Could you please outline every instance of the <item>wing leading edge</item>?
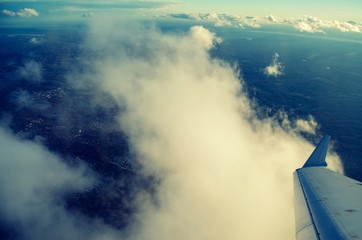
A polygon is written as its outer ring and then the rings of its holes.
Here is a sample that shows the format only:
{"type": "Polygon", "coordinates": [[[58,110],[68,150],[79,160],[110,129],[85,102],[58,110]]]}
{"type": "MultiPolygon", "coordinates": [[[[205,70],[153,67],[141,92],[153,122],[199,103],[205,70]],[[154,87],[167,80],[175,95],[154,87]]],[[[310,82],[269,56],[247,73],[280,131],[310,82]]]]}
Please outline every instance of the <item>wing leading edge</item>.
{"type": "Polygon", "coordinates": [[[324,240],[337,239],[362,239],[362,183],[341,175],[326,168],[325,158],[327,153],[330,137],[326,135],[318,145],[303,167],[294,171],[294,191],[296,230],[296,240],[319,239],[324,240]]]}

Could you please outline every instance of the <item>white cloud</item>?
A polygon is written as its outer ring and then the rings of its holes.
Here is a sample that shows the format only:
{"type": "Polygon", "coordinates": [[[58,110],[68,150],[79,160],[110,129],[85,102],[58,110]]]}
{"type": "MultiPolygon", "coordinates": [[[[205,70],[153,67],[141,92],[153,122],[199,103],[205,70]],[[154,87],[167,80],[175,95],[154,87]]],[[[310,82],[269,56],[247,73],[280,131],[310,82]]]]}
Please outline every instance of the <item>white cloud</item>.
{"type": "Polygon", "coordinates": [[[265,24],[283,24],[290,25],[294,26],[297,30],[301,32],[314,33],[319,33],[326,34],[325,29],[335,29],[339,30],[343,32],[362,32],[362,24],[355,21],[340,22],[336,20],[322,20],[312,16],[304,16],[296,19],[292,18],[280,18],[276,16],[271,15],[264,17],[260,18],[248,16],[242,16],[229,14],[209,13],[203,13],[191,14],[183,13],[181,14],[173,14],[167,15],[173,18],[188,19],[199,21],[204,21],[209,22],[213,24],[218,27],[228,26],[240,28],[259,28],[265,24]]]}
{"type": "Polygon", "coordinates": [[[296,130],[302,132],[308,133],[313,135],[316,134],[316,129],[318,124],[312,116],[308,116],[310,117],[306,120],[302,119],[298,119],[295,124],[296,124],[296,130]]]}
{"type": "Polygon", "coordinates": [[[18,69],[18,72],[20,76],[28,81],[35,82],[41,82],[43,79],[43,73],[42,64],[39,63],[35,61],[31,60],[31,61],[25,63],[24,66],[23,66],[18,69]]]}
{"type": "Polygon", "coordinates": [[[299,135],[300,129],[309,130],[304,124],[292,123],[297,127],[285,128],[272,118],[259,119],[244,90],[236,69],[222,60],[211,57],[208,51],[215,43],[215,35],[202,27],[194,27],[186,34],[166,34],[150,29],[128,25],[124,27],[108,25],[103,21],[93,22],[92,31],[88,38],[87,48],[93,50],[94,59],[87,59],[96,72],[91,76],[77,76],[78,83],[92,81],[104,91],[112,94],[124,111],[119,118],[121,128],[129,136],[130,146],[142,168],[140,173],[146,176],[152,175],[158,181],[153,195],[140,190],[136,203],[138,210],[133,225],[128,227],[129,236],[125,239],[200,239],[292,239],[294,235],[294,218],[292,172],[302,165],[312,151],[314,147],[299,135]]]}
{"type": "Polygon", "coordinates": [[[193,26],[190,30],[190,35],[194,38],[196,43],[200,44],[200,46],[201,46],[208,50],[212,48],[215,45],[213,44],[218,44],[222,42],[221,38],[216,37],[215,34],[215,33],[209,31],[201,26],[193,26]]]}
{"type": "Polygon", "coordinates": [[[286,130],[287,131],[292,131],[294,132],[308,134],[312,136],[316,134],[317,129],[319,128],[318,124],[314,118],[314,117],[310,115],[305,119],[300,118],[293,121],[290,121],[287,114],[283,111],[279,111],[275,116],[275,120],[281,123],[282,128],[286,130]]]}
{"type": "Polygon", "coordinates": [[[319,29],[312,25],[309,25],[308,23],[301,21],[296,23],[295,24],[295,28],[301,32],[316,33],[325,33],[325,32],[319,29]]]}
{"type": "Polygon", "coordinates": [[[27,18],[39,16],[39,13],[34,9],[29,8],[25,8],[23,9],[22,9],[18,12],[17,13],[18,16],[20,17],[27,18]]]}
{"type": "Polygon", "coordinates": [[[280,21],[280,19],[278,17],[271,15],[267,16],[266,15],[265,19],[270,22],[273,23],[279,23],[280,21]]]}
{"type": "Polygon", "coordinates": [[[312,16],[303,16],[303,17],[296,19],[288,19],[286,18],[281,21],[283,23],[290,24],[294,26],[295,28],[301,32],[315,33],[319,33],[326,34],[325,30],[328,29],[334,29],[339,30],[343,32],[362,32],[362,24],[354,21],[340,22],[336,20],[322,20],[312,16]]]}
{"type": "Polygon", "coordinates": [[[7,10],[3,10],[2,13],[7,16],[11,17],[15,17],[28,18],[35,17],[39,16],[39,14],[35,9],[29,8],[24,8],[22,9],[21,9],[17,12],[7,10]]]}
{"type": "Polygon", "coordinates": [[[190,14],[184,13],[182,14],[169,14],[172,18],[189,19],[200,21],[209,22],[213,24],[218,27],[229,26],[239,28],[259,28],[260,26],[259,18],[247,16],[245,17],[229,14],[219,13],[194,13],[190,14]]]}
{"type": "Polygon", "coordinates": [[[3,10],[2,13],[7,16],[13,17],[16,16],[16,13],[12,11],[7,10],[3,10]]]}
{"type": "Polygon", "coordinates": [[[362,32],[362,25],[356,22],[352,21],[346,22],[342,22],[342,23],[336,20],[330,22],[329,25],[332,28],[336,28],[341,31],[344,32],[362,32]]]}
{"type": "Polygon", "coordinates": [[[273,59],[270,65],[264,68],[263,70],[265,74],[265,75],[269,76],[278,77],[282,75],[283,74],[283,70],[284,68],[279,60],[279,55],[280,54],[276,53],[273,55],[273,59]]]}

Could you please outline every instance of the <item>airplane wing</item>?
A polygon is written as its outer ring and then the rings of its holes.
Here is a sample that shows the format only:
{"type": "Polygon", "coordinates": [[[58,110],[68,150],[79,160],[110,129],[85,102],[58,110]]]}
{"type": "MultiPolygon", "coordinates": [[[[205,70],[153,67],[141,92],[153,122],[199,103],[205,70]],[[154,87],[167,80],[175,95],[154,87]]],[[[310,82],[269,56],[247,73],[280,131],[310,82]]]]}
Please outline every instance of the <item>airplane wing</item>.
{"type": "Polygon", "coordinates": [[[294,171],[294,197],[295,205],[296,237],[297,240],[307,240],[318,239],[322,240],[357,239],[362,239],[362,183],[337,173],[325,168],[327,165],[325,159],[327,153],[330,137],[326,135],[318,145],[303,167],[294,171]]]}

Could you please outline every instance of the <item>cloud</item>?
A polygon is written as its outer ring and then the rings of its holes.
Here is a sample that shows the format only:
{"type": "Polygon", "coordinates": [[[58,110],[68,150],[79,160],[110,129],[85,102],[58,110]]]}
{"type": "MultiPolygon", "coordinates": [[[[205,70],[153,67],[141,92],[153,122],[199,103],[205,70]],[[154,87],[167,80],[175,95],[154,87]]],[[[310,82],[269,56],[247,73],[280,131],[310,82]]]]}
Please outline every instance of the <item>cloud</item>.
{"type": "MultiPolygon", "coordinates": [[[[294,235],[294,220],[292,172],[301,166],[313,150],[313,146],[298,134],[302,129],[309,131],[314,125],[289,121],[292,127],[286,128],[272,117],[257,118],[258,109],[248,98],[237,70],[226,62],[210,56],[209,51],[218,41],[215,34],[200,26],[192,27],[189,32],[182,34],[165,34],[156,29],[129,24],[123,26],[93,20],[86,46],[95,58],[86,60],[95,72],[91,75],[76,75],[73,80],[77,80],[77,84],[95,84],[99,89],[112,95],[123,111],[119,116],[120,127],[128,136],[131,150],[134,154],[140,167],[140,174],[146,177],[152,176],[154,192],[139,190],[136,203],[137,211],[131,225],[127,227],[127,239],[266,239],[292,239],[294,235]]],[[[274,63],[278,66],[278,55],[274,55],[274,63]]]]}
{"type": "Polygon", "coordinates": [[[273,55],[273,59],[271,63],[271,64],[263,69],[265,75],[269,76],[278,77],[282,75],[283,75],[283,71],[284,67],[282,65],[280,61],[279,63],[279,55],[280,54],[276,53],[273,55]]]}
{"type": "Polygon", "coordinates": [[[209,22],[213,24],[217,27],[222,27],[227,26],[239,28],[261,28],[260,23],[258,18],[249,16],[244,17],[230,14],[218,13],[193,13],[189,14],[185,13],[180,13],[182,14],[169,14],[168,16],[172,17],[173,18],[183,19],[187,19],[205,22],[209,22]]]}
{"type": "Polygon", "coordinates": [[[107,236],[112,237],[113,232],[99,222],[93,221],[82,216],[68,211],[65,206],[64,195],[74,192],[82,192],[93,187],[96,181],[89,170],[85,166],[71,167],[67,166],[62,159],[47,150],[39,143],[26,140],[22,140],[16,137],[3,126],[0,126],[0,151],[2,158],[0,162],[0,196],[2,200],[0,207],[0,219],[3,224],[15,225],[16,233],[11,239],[50,239],[55,236],[60,239],[100,239],[107,236]]]}
{"type": "Polygon", "coordinates": [[[17,12],[7,10],[3,10],[2,13],[7,16],[11,17],[15,17],[28,18],[35,17],[39,16],[39,14],[35,9],[29,8],[24,8],[22,9],[21,9],[17,12]]]}
{"type": "Polygon", "coordinates": [[[89,12],[82,14],[82,17],[87,18],[95,16],[94,15],[94,13],[92,12],[89,12]]]}
{"type": "Polygon", "coordinates": [[[310,115],[308,120],[300,119],[298,119],[295,124],[296,124],[296,130],[302,132],[308,133],[313,135],[316,134],[316,129],[318,124],[312,116],[311,117],[310,115]]]}
{"type": "Polygon", "coordinates": [[[32,82],[41,82],[43,79],[43,73],[42,64],[39,63],[35,61],[32,60],[25,63],[24,66],[20,67],[18,70],[19,75],[26,80],[32,82]]]}
{"type": "Polygon", "coordinates": [[[222,42],[221,38],[216,37],[215,34],[215,33],[209,31],[203,27],[201,26],[193,26],[190,30],[190,34],[193,38],[194,37],[196,43],[208,50],[212,48],[215,45],[213,44],[218,44],[222,42]]]}
{"type": "Polygon", "coordinates": [[[179,19],[185,19],[208,22],[213,24],[217,27],[224,27],[226,26],[240,28],[240,29],[247,28],[259,28],[263,25],[268,24],[278,24],[291,25],[297,30],[301,32],[326,34],[325,29],[335,29],[344,32],[362,32],[362,24],[356,21],[352,21],[340,22],[336,20],[322,20],[312,16],[303,16],[297,19],[291,18],[282,18],[275,16],[271,15],[264,17],[243,16],[230,14],[210,13],[181,13],[177,14],[169,14],[168,17],[179,19]]]}
{"type": "Polygon", "coordinates": [[[16,16],[16,13],[12,11],[7,10],[3,10],[2,13],[7,16],[12,17],[16,16]]]}
{"type": "Polygon", "coordinates": [[[362,32],[362,24],[358,23],[354,21],[340,22],[336,20],[328,23],[331,28],[335,28],[343,32],[362,32]]]}
{"type": "Polygon", "coordinates": [[[328,21],[323,21],[318,19],[318,18],[311,16],[304,16],[301,18],[296,19],[298,20],[292,19],[285,19],[284,18],[283,23],[287,23],[293,25],[295,29],[296,29],[301,32],[314,33],[319,33],[326,34],[326,33],[323,29],[327,28],[331,28],[333,26],[329,26],[328,21]]]}
{"type": "Polygon", "coordinates": [[[44,41],[44,39],[36,37],[32,37],[29,41],[31,44],[38,45],[43,43],[44,41]]]}
{"type": "Polygon", "coordinates": [[[293,26],[301,32],[316,33],[326,34],[326,29],[335,29],[344,32],[362,32],[362,24],[354,21],[340,22],[336,20],[322,20],[315,17],[307,15],[297,19],[290,19],[286,18],[281,21],[281,23],[294,25],[293,26]]]}
{"type": "Polygon", "coordinates": [[[308,23],[301,21],[296,23],[295,24],[295,28],[301,32],[316,33],[325,33],[325,32],[319,29],[312,25],[309,25],[308,23]]]}
{"type": "Polygon", "coordinates": [[[35,104],[34,97],[27,91],[23,90],[19,90],[19,91],[13,93],[12,96],[12,101],[18,108],[29,107],[33,107],[35,104]]]}
{"type": "Polygon", "coordinates": [[[278,17],[271,15],[267,16],[266,15],[265,19],[270,22],[273,23],[279,23],[280,21],[280,19],[278,17]]]}

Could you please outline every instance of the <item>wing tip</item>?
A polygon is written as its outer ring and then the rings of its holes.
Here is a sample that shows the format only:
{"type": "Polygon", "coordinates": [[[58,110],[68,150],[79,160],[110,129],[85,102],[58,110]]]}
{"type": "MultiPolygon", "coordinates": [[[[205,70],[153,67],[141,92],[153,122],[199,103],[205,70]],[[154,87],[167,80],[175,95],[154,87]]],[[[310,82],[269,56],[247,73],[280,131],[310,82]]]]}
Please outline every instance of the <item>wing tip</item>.
{"type": "Polygon", "coordinates": [[[325,135],[319,143],[311,155],[303,166],[303,168],[310,167],[326,167],[327,165],[326,161],[325,159],[327,154],[328,148],[329,143],[331,138],[329,135],[325,135]]]}

